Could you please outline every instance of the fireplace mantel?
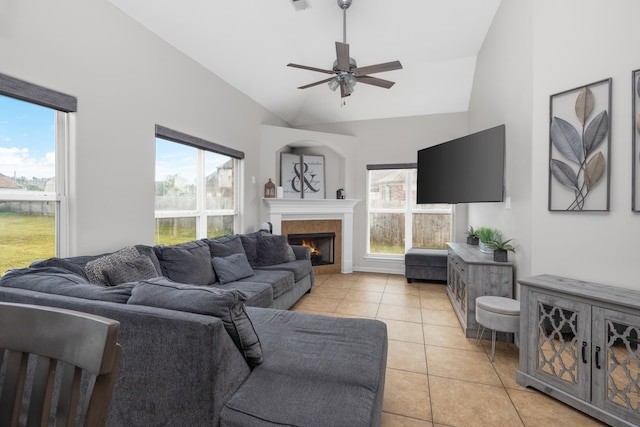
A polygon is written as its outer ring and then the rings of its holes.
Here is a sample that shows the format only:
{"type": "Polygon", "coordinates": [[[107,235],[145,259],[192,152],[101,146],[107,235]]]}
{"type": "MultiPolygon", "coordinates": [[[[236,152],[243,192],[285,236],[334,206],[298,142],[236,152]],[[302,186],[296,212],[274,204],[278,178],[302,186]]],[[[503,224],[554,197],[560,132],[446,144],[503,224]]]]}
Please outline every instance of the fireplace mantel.
{"type": "Polygon", "coordinates": [[[281,224],[282,220],[291,220],[340,219],[342,222],[342,258],[341,263],[342,273],[353,273],[353,213],[355,205],[361,200],[357,199],[299,199],[277,198],[262,198],[268,208],[267,211],[272,225],[274,234],[281,234],[281,224]]]}

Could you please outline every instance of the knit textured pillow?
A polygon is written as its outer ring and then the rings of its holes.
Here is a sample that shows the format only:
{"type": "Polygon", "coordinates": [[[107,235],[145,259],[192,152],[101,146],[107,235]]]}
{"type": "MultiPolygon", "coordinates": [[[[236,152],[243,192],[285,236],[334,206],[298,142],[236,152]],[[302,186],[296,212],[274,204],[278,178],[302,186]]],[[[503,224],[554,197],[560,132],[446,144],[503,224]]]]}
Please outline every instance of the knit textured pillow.
{"type": "Polygon", "coordinates": [[[118,263],[110,267],[106,268],[103,272],[110,286],[114,286],[123,283],[134,282],[159,277],[159,275],[151,259],[145,255],[141,255],[131,260],[118,263]]]}
{"type": "Polygon", "coordinates": [[[119,263],[132,260],[140,255],[135,247],[126,247],[111,254],[104,256],[92,261],[88,262],[85,267],[85,272],[90,282],[98,284],[109,285],[108,280],[104,274],[104,270],[113,266],[119,263]]]}

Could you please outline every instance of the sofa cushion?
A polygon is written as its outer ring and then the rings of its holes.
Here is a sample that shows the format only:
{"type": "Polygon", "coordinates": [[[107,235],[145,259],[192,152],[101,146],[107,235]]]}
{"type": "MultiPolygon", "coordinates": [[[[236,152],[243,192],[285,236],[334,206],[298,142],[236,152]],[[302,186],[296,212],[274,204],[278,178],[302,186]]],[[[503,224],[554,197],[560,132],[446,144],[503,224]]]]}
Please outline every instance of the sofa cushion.
{"type": "Polygon", "coordinates": [[[214,257],[224,257],[235,254],[245,254],[245,252],[240,235],[231,235],[227,236],[224,236],[213,239],[203,239],[208,244],[211,256],[214,257]]]}
{"type": "Polygon", "coordinates": [[[212,261],[214,269],[221,284],[225,284],[231,282],[249,277],[254,275],[253,269],[250,266],[246,256],[244,253],[237,253],[223,257],[213,257],[212,261]]]}
{"type": "Polygon", "coordinates": [[[153,246],[143,245],[134,245],[140,255],[144,255],[149,257],[155,268],[158,274],[158,275],[162,275],[162,270],[158,259],[153,246]]]}
{"type": "Polygon", "coordinates": [[[55,267],[62,268],[68,271],[79,275],[83,277],[87,278],[85,267],[88,262],[95,260],[107,254],[103,254],[101,255],[96,255],[82,256],[61,258],[53,257],[48,259],[38,260],[33,262],[28,266],[33,268],[50,267],[55,267]]]}
{"type": "Polygon", "coordinates": [[[128,282],[133,282],[158,277],[159,275],[153,263],[149,257],[145,255],[141,255],[131,260],[117,263],[105,269],[103,273],[106,278],[109,285],[112,286],[128,282]]]}
{"type": "Polygon", "coordinates": [[[216,279],[211,262],[211,257],[208,245],[202,241],[193,241],[185,243],[171,246],[158,245],[154,248],[162,270],[162,275],[176,282],[188,284],[203,285],[214,283],[216,279]]]}
{"type": "Polygon", "coordinates": [[[294,275],[294,281],[297,282],[308,275],[312,273],[312,267],[311,263],[307,260],[294,260],[296,261],[286,263],[267,266],[259,266],[254,268],[254,272],[258,270],[273,271],[277,270],[284,271],[291,271],[294,275]]]}
{"type": "Polygon", "coordinates": [[[89,283],[85,277],[72,273],[67,270],[56,267],[39,267],[8,270],[0,279],[0,286],[9,287],[44,293],[87,299],[113,302],[118,303],[126,303],[130,296],[134,284],[128,283],[109,287],[97,284],[89,283]]]}
{"type": "Polygon", "coordinates": [[[257,265],[264,266],[279,264],[294,260],[295,260],[295,255],[289,245],[286,236],[280,235],[262,235],[257,237],[257,265]]]}
{"type": "Polygon", "coordinates": [[[224,290],[219,288],[188,285],[173,282],[165,278],[156,278],[139,282],[134,288],[127,303],[169,309],[214,316],[221,319],[227,332],[243,355],[249,366],[253,367],[261,363],[263,358],[261,345],[251,320],[246,313],[244,303],[245,297],[241,292],[233,290],[224,290]]]}
{"type": "Polygon", "coordinates": [[[258,262],[258,258],[257,241],[258,237],[268,233],[262,231],[256,231],[258,232],[249,233],[240,235],[242,243],[250,265],[255,266],[258,262]]]}
{"type": "Polygon", "coordinates": [[[267,308],[271,306],[273,302],[273,288],[270,284],[246,281],[236,281],[225,285],[217,284],[211,286],[227,290],[237,290],[246,296],[245,306],[262,307],[267,308]]]}
{"type": "Polygon", "coordinates": [[[132,260],[140,255],[135,247],[125,247],[115,252],[98,258],[87,263],[85,267],[86,275],[90,282],[94,283],[107,285],[108,281],[104,273],[105,270],[119,263],[132,260]]]}
{"type": "Polygon", "coordinates": [[[289,311],[248,308],[248,313],[254,321],[263,346],[265,357],[264,363],[257,367],[227,403],[221,414],[221,425],[246,426],[295,426],[318,427],[342,425],[368,427],[377,423],[373,418],[380,410],[384,384],[387,352],[386,326],[381,321],[366,319],[348,319],[314,315],[289,311]]]}
{"type": "MultiPolygon", "coordinates": [[[[279,297],[283,294],[291,290],[295,286],[294,276],[291,272],[282,270],[269,270],[255,269],[253,276],[246,278],[234,283],[245,282],[256,282],[269,284],[273,290],[273,298],[275,299],[279,297]]],[[[228,286],[232,286],[236,287],[236,285],[229,284],[228,286]]]]}

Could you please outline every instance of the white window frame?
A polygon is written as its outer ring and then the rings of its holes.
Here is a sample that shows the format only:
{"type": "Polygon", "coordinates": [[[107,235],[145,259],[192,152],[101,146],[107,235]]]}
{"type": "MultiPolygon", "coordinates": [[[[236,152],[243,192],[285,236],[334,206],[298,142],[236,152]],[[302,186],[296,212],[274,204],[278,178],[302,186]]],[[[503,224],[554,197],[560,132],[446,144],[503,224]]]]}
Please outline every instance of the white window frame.
{"type": "Polygon", "coordinates": [[[413,214],[427,213],[438,214],[451,214],[451,232],[450,239],[453,236],[454,220],[455,211],[452,204],[448,209],[437,208],[429,209],[421,208],[419,204],[415,209],[414,204],[410,198],[413,191],[413,183],[411,170],[418,168],[415,164],[393,164],[391,165],[380,165],[373,167],[369,165],[366,178],[367,188],[367,192],[366,204],[367,214],[366,253],[365,258],[374,259],[389,259],[393,260],[404,259],[404,254],[380,254],[371,252],[371,225],[370,218],[372,213],[389,213],[404,214],[405,224],[405,240],[404,238],[405,253],[412,247],[413,227],[413,214]],[[389,169],[406,170],[405,179],[406,196],[404,208],[371,208],[370,199],[371,172],[383,169],[389,169]]]}
{"type": "Polygon", "coordinates": [[[156,125],[156,139],[161,139],[168,142],[190,146],[197,150],[196,171],[196,210],[155,210],[154,219],[177,218],[196,218],[196,239],[207,238],[207,219],[211,216],[233,216],[234,233],[241,228],[240,207],[242,180],[242,169],[244,156],[242,152],[197,138],[156,125]],[[205,194],[206,190],[205,173],[205,155],[207,151],[230,157],[233,162],[234,208],[217,210],[205,209],[205,194]]]}
{"type": "Polygon", "coordinates": [[[71,129],[77,108],[77,101],[74,97],[2,74],[0,74],[0,95],[39,105],[54,110],[55,116],[55,129],[54,133],[55,143],[55,192],[5,191],[0,192],[0,201],[7,202],[36,202],[40,201],[55,202],[55,256],[60,257],[69,256],[69,224],[68,193],[68,178],[69,174],[68,163],[68,154],[72,132],[71,129]]]}

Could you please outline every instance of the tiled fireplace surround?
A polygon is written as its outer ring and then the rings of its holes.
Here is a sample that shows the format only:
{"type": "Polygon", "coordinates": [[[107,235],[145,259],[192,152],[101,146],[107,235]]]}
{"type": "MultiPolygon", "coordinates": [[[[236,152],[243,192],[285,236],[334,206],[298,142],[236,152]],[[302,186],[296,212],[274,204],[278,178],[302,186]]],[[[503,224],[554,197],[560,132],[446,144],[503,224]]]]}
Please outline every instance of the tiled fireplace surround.
{"type": "Polygon", "coordinates": [[[353,214],[354,206],[360,201],[353,199],[282,199],[263,199],[267,206],[268,216],[273,228],[273,233],[282,235],[304,233],[334,232],[336,235],[334,264],[325,266],[315,266],[314,269],[317,274],[342,273],[353,273],[353,214]]]}

